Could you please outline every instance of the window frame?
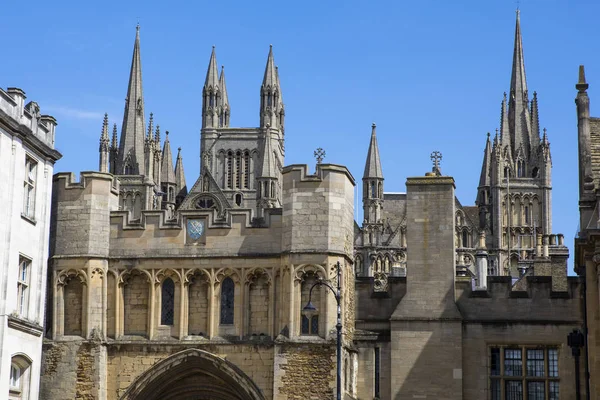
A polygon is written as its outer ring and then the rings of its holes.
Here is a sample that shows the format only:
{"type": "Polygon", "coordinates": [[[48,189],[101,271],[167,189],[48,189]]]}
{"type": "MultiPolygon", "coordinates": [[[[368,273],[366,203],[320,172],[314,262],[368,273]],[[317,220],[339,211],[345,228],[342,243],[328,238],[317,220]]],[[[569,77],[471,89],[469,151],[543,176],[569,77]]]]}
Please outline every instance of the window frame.
{"type": "Polygon", "coordinates": [[[23,188],[23,201],[22,216],[35,221],[35,213],[37,181],[38,166],[39,162],[33,157],[27,153],[25,156],[25,170],[23,188]]]}
{"type": "MultiPolygon", "coordinates": [[[[507,399],[507,382],[519,382],[521,389],[521,399],[529,399],[529,394],[530,384],[536,382],[542,382],[544,390],[543,395],[543,400],[553,400],[550,396],[550,388],[556,384],[558,389],[558,394],[560,397],[560,378],[558,361],[560,356],[560,345],[539,345],[535,344],[527,345],[521,345],[509,344],[495,345],[489,345],[487,354],[488,360],[488,399],[494,400],[507,399]],[[508,359],[508,361],[520,362],[520,374],[506,374],[507,359],[506,358],[507,351],[518,351],[520,352],[520,357],[516,358],[508,359]],[[540,358],[530,358],[529,355],[536,350],[543,350],[543,376],[534,375],[530,375],[530,366],[539,362],[540,358]],[[496,348],[498,351],[498,359],[494,361],[493,352],[496,348]],[[553,354],[552,361],[550,355],[553,354]]],[[[534,373],[539,371],[536,367],[534,373]]]]}
{"type": "Polygon", "coordinates": [[[19,317],[26,318],[28,317],[29,300],[30,292],[29,294],[32,267],[33,263],[31,258],[25,256],[21,254],[19,256],[19,262],[17,280],[17,303],[16,312],[19,317]],[[25,271],[25,276],[22,280],[24,271],[25,271]]]}

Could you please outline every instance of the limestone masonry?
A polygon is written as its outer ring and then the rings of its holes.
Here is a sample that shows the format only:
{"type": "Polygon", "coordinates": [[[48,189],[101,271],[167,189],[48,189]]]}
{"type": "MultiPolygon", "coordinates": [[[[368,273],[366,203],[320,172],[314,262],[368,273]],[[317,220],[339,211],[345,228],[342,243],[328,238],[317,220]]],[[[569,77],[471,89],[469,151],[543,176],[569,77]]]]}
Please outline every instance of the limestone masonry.
{"type": "MultiPolygon", "coordinates": [[[[333,399],[336,388],[336,298],[320,281],[336,285],[336,263],[341,263],[342,381],[343,399],[572,399],[575,395],[575,373],[566,335],[584,325],[583,279],[567,276],[568,251],[561,234],[552,232],[551,172],[552,161],[547,131],[540,132],[537,95],[527,89],[519,16],[517,12],[514,57],[509,91],[501,102],[501,128],[493,137],[487,137],[475,205],[464,205],[456,198],[454,178],[444,175],[435,152],[433,170],[419,177],[407,177],[407,193],[386,193],[375,124],[372,128],[362,183],[363,222],[354,221],[354,178],[345,166],[319,163],[313,173],[306,165],[285,165],[285,105],[272,47],[269,51],[260,91],[259,127],[231,128],[225,73],[217,69],[216,50],[212,49],[202,95],[201,171],[188,188],[180,148],[174,158],[170,143],[177,140],[145,113],[141,70],[140,31],[137,27],[122,127],[110,127],[105,116],[99,144],[99,170],[53,175],[45,337],[41,364],[40,399],[152,400],[187,399],[240,400],[333,399]],[[310,298],[316,313],[302,313],[310,298]]],[[[595,192],[584,189],[587,237],[580,240],[576,265],[587,265],[589,314],[598,339],[598,298],[596,272],[590,276],[595,224],[598,219],[595,192]]],[[[8,316],[16,306],[4,307],[3,350],[8,348],[4,332],[12,323],[28,327],[40,342],[44,298],[31,297],[28,317],[8,316]]],[[[52,173],[54,121],[41,115],[31,137],[49,154],[38,160],[38,180],[43,166],[52,173]]],[[[29,290],[44,290],[46,275],[42,251],[22,255],[38,265],[29,290]]],[[[596,121],[580,117],[580,143],[589,150],[596,121]]],[[[3,262],[4,280],[18,281],[5,271],[14,270],[24,246],[17,246],[3,262]]],[[[0,106],[8,102],[22,108],[22,91],[0,92],[0,106]]],[[[597,173],[594,154],[584,157],[583,182],[597,173]]],[[[3,353],[0,390],[8,391],[6,370],[11,356],[3,353]]],[[[40,368],[33,355],[14,361],[18,367],[40,368]]],[[[9,162],[22,168],[28,156],[14,149],[9,162]]],[[[10,134],[1,133],[2,163],[10,150],[10,134]]],[[[19,130],[22,125],[5,123],[0,113],[0,129],[19,130]]],[[[599,370],[600,358],[589,358],[592,371],[599,370]]],[[[24,175],[13,176],[20,192],[24,175]]],[[[42,217],[28,229],[42,229],[42,217]]],[[[11,223],[30,224],[18,215],[11,223]]]]}

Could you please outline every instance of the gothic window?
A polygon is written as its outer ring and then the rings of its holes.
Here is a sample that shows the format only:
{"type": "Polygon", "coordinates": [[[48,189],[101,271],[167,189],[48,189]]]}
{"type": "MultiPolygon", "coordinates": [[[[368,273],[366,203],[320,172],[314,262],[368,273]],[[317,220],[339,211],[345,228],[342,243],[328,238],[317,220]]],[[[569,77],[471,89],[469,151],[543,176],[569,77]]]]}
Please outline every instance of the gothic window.
{"type": "Polygon", "coordinates": [[[250,176],[250,156],[248,151],[244,152],[244,188],[247,189],[249,188],[250,176]]]}
{"type": "Polygon", "coordinates": [[[271,182],[271,198],[276,198],[275,183],[273,182],[271,182]]]}
{"type": "Polygon", "coordinates": [[[209,209],[215,207],[215,203],[213,199],[209,197],[200,197],[196,202],[196,207],[200,209],[209,209]]]}
{"type": "Polygon", "coordinates": [[[533,167],[532,174],[532,178],[537,178],[539,173],[539,169],[536,167],[534,169],[533,167]]]}
{"type": "Polygon", "coordinates": [[[468,231],[464,230],[463,229],[462,236],[462,247],[469,247],[469,242],[468,231]]]}
{"type": "Polygon", "coordinates": [[[308,303],[310,296],[310,301],[316,309],[316,313],[310,315],[310,318],[301,311],[301,319],[300,334],[305,335],[319,335],[319,314],[321,310],[321,304],[320,299],[321,291],[319,286],[314,286],[316,282],[317,282],[317,278],[316,274],[310,272],[304,275],[304,280],[301,285],[301,309],[308,303]],[[310,290],[314,285],[311,297],[310,295],[310,290]]]}
{"type": "Polygon", "coordinates": [[[224,114],[222,111],[219,116],[219,127],[223,127],[224,125],[224,114]]]}
{"type": "Polygon", "coordinates": [[[230,151],[227,154],[227,188],[232,188],[233,186],[233,153],[234,152],[230,151]]]}
{"type": "Polygon", "coordinates": [[[526,225],[530,225],[531,221],[530,212],[529,206],[525,206],[524,208],[525,216],[525,223],[526,225]]]}
{"type": "Polygon", "coordinates": [[[237,206],[241,206],[242,202],[242,195],[238,193],[238,194],[235,195],[235,202],[237,206]]]}
{"type": "Polygon", "coordinates": [[[234,323],[234,296],[235,288],[233,280],[229,276],[222,281],[221,287],[221,299],[220,320],[221,325],[230,325],[234,323]]]}
{"type": "Polygon", "coordinates": [[[371,198],[375,198],[376,196],[376,187],[375,182],[371,182],[371,198]]]}
{"type": "Polygon", "coordinates": [[[271,93],[268,93],[267,100],[267,106],[272,106],[272,97],[271,93]]]}
{"type": "Polygon", "coordinates": [[[524,164],[522,160],[518,160],[517,163],[517,177],[523,177],[524,175],[524,164]]]}
{"type": "Polygon", "coordinates": [[[236,166],[235,171],[236,169],[236,179],[235,188],[240,188],[241,186],[242,172],[242,159],[241,152],[237,150],[236,157],[236,161],[235,159],[236,166]]]}
{"type": "Polygon", "coordinates": [[[212,107],[214,106],[214,97],[212,89],[209,93],[209,106],[212,107]]]}
{"type": "Polygon", "coordinates": [[[166,278],[162,284],[161,297],[161,325],[174,325],[174,304],[175,288],[173,280],[170,278],[166,278]]]}
{"type": "Polygon", "coordinates": [[[378,185],[378,194],[379,198],[383,198],[383,187],[381,182],[379,182],[378,185]]]}
{"type": "Polygon", "coordinates": [[[35,191],[36,185],[37,163],[35,160],[28,156],[26,156],[25,163],[24,193],[23,204],[23,215],[30,218],[34,218],[35,204],[35,191]]]}
{"type": "Polygon", "coordinates": [[[175,197],[174,193],[174,189],[173,187],[169,187],[168,193],[169,201],[172,202],[174,201],[174,197],[175,197]]]}

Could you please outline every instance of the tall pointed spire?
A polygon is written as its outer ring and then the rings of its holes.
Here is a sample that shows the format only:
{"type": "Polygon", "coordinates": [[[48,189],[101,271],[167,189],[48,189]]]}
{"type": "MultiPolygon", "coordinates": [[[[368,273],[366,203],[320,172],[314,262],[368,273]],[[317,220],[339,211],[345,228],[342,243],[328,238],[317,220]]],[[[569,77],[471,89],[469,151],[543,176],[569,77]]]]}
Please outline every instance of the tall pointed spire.
{"type": "Polygon", "coordinates": [[[490,171],[492,159],[492,147],[490,138],[490,134],[488,131],[487,139],[484,151],[484,155],[481,172],[480,177],[479,187],[490,186],[490,171]]]}
{"type": "Polygon", "coordinates": [[[366,161],[364,172],[363,179],[372,178],[378,178],[383,179],[383,175],[382,171],[380,158],[376,134],[376,124],[372,123],[372,129],[370,143],[367,156],[366,161]]]}
{"type": "Polygon", "coordinates": [[[169,183],[174,185],[176,183],[176,179],[173,167],[172,155],[169,138],[169,133],[170,132],[166,131],[166,136],[162,153],[161,178],[161,183],[165,184],[169,183]]]}
{"type": "Polygon", "coordinates": [[[219,124],[218,112],[220,104],[219,76],[217,66],[215,46],[213,46],[206,76],[205,83],[203,88],[202,125],[203,128],[217,128],[219,124]]]}
{"type": "Polygon", "coordinates": [[[529,157],[532,145],[530,131],[528,102],[529,103],[526,79],[520,20],[520,10],[516,11],[516,21],[513,60],[511,75],[509,106],[509,120],[511,137],[510,138],[512,149],[515,153],[513,156],[522,148],[525,157],[529,157]]]}
{"type": "Polygon", "coordinates": [[[141,63],[139,25],[137,25],[136,32],[127,95],[125,106],[122,130],[119,150],[117,174],[145,174],[144,155],[145,124],[144,117],[144,102],[142,84],[142,72],[141,63]]]}
{"type": "Polygon", "coordinates": [[[537,145],[539,141],[540,136],[539,119],[538,102],[537,97],[537,92],[534,91],[533,95],[533,99],[532,99],[530,108],[531,108],[530,112],[531,118],[531,135],[532,145],[537,145]]]}
{"type": "Polygon", "coordinates": [[[176,185],[177,199],[178,199],[177,203],[180,203],[187,194],[187,189],[184,172],[183,162],[181,154],[181,147],[179,147],[177,157],[175,169],[175,175],[176,185]]]}
{"type": "Polygon", "coordinates": [[[222,66],[220,75],[219,80],[220,97],[219,112],[219,127],[229,127],[230,112],[230,108],[227,91],[225,77],[224,66],[222,66]]]}
{"type": "Polygon", "coordinates": [[[272,46],[271,44],[268,56],[263,79],[261,86],[260,126],[264,127],[268,125],[273,128],[283,131],[284,127],[283,117],[284,113],[278,70],[275,65],[272,46]]]}

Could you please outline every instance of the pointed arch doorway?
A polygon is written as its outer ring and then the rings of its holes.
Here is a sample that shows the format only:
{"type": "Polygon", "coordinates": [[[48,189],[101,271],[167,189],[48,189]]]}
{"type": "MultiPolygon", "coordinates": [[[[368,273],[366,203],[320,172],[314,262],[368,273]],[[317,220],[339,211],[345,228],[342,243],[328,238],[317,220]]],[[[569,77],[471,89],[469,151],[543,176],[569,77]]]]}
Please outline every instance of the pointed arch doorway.
{"type": "Polygon", "coordinates": [[[197,349],[190,349],[175,354],[157,363],[137,378],[122,396],[120,400],[265,400],[260,390],[251,379],[232,363],[205,351],[197,349]]]}

